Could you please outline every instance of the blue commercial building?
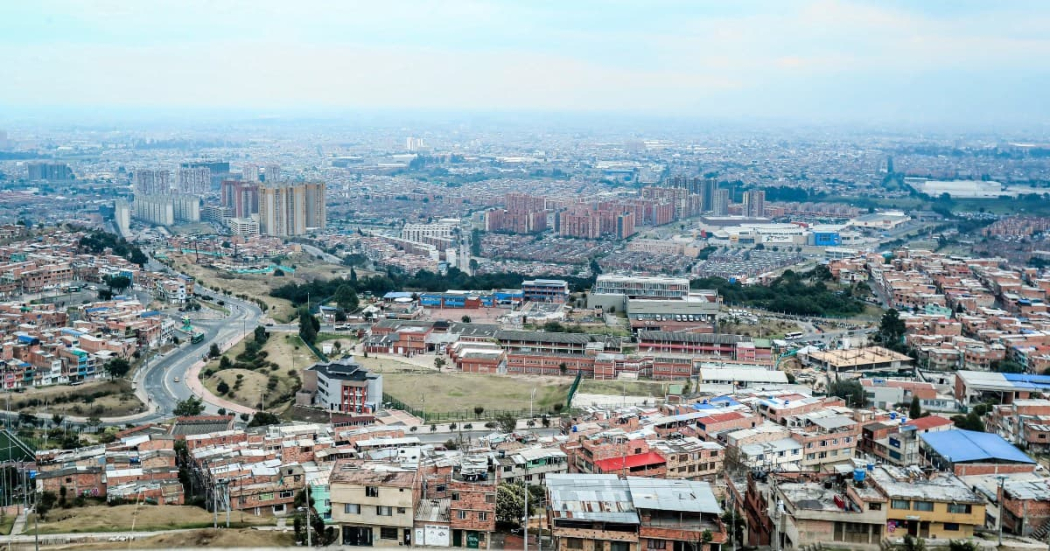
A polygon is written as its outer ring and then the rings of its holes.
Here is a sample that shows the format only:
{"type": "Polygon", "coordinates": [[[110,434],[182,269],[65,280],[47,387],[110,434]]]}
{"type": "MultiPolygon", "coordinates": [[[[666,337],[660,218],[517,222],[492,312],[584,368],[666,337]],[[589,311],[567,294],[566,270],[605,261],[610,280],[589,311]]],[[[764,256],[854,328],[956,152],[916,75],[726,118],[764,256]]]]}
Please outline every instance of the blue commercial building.
{"type": "Polygon", "coordinates": [[[815,232],[812,234],[813,238],[813,245],[816,246],[826,247],[831,246],[837,246],[841,245],[841,235],[837,232],[831,232],[823,231],[821,232],[815,232]]]}

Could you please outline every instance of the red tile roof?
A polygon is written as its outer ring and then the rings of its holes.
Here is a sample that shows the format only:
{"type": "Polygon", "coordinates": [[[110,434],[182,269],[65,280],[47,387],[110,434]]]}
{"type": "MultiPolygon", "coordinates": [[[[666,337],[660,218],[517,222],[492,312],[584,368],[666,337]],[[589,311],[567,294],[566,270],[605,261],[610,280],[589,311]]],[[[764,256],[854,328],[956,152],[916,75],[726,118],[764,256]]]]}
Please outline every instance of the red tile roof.
{"type": "Polygon", "coordinates": [[[951,420],[946,418],[932,415],[926,417],[922,417],[917,419],[909,420],[905,425],[910,426],[914,426],[917,430],[922,431],[953,424],[951,420]]]}
{"type": "Polygon", "coordinates": [[[648,452],[643,454],[631,455],[625,457],[616,457],[595,461],[594,465],[599,472],[607,473],[619,471],[625,468],[629,469],[634,467],[659,465],[666,463],[665,459],[656,452],[648,452]]]}

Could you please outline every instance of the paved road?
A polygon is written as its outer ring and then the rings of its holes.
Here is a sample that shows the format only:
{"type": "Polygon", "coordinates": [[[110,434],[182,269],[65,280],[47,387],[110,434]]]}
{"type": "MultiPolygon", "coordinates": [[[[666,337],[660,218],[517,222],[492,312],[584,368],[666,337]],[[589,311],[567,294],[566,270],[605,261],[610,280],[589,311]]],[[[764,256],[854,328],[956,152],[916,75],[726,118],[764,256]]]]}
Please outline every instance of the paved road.
{"type": "MultiPolygon", "coordinates": [[[[185,339],[180,347],[164,355],[150,354],[146,364],[136,372],[133,382],[136,394],[148,406],[148,411],[139,414],[117,417],[101,417],[104,426],[122,426],[129,423],[141,424],[161,421],[170,418],[177,403],[194,395],[187,383],[186,376],[191,367],[206,354],[212,343],[218,344],[221,350],[227,348],[257,327],[262,313],[255,304],[227,296],[214,294],[213,300],[223,300],[230,313],[226,318],[214,320],[196,320],[193,326],[206,335],[202,343],[192,344],[185,339]]],[[[82,424],[86,422],[86,417],[66,416],[66,422],[73,424],[82,424]]],[[[220,406],[205,402],[206,410],[215,413],[220,406]]],[[[38,419],[51,420],[51,414],[37,414],[38,419]]],[[[0,415],[13,416],[17,413],[0,412],[0,415]]]]}
{"type": "Polygon", "coordinates": [[[321,257],[326,262],[339,265],[343,262],[340,258],[325,252],[318,248],[312,245],[302,244],[302,249],[317,257],[321,257]]]}
{"type": "MultiPolygon", "coordinates": [[[[141,423],[158,421],[169,417],[177,402],[193,396],[186,377],[190,368],[206,354],[212,343],[217,343],[222,350],[254,331],[262,314],[259,308],[254,304],[231,297],[219,295],[215,297],[225,301],[225,306],[230,312],[229,316],[220,320],[197,320],[194,326],[205,335],[204,341],[195,345],[186,345],[158,360],[151,361],[149,365],[140,370],[140,374],[136,378],[136,384],[143,387],[148,404],[156,413],[145,415],[135,421],[141,423]]],[[[217,407],[213,405],[209,410],[217,412],[217,407]]]]}

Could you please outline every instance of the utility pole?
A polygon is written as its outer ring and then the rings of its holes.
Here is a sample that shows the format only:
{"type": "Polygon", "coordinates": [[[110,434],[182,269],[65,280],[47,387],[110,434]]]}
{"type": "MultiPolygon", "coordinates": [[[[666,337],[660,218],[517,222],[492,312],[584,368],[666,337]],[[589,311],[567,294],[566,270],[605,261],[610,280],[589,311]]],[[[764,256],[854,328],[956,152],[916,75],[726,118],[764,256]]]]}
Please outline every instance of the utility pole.
{"type": "Polygon", "coordinates": [[[531,420],[534,416],[534,411],[533,407],[535,394],[537,389],[533,388],[530,398],[530,418],[531,420]]]}
{"type": "Polygon", "coordinates": [[[997,478],[999,482],[998,507],[998,547],[1002,548],[1003,520],[1003,511],[1004,489],[1004,482],[1007,477],[1003,475],[998,475],[997,478]]]}
{"type": "Polygon", "coordinates": [[[308,484],[305,489],[306,495],[306,502],[305,506],[306,514],[307,536],[307,548],[312,547],[312,536],[311,519],[312,513],[311,494],[310,487],[308,484]]]}
{"type": "Polygon", "coordinates": [[[528,551],[528,522],[529,518],[528,511],[528,502],[529,494],[527,476],[528,466],[526,462],[525,475],[523,478],[524,500],[524,527],[523,531],[524,537],[524,551],[528,551]]]}

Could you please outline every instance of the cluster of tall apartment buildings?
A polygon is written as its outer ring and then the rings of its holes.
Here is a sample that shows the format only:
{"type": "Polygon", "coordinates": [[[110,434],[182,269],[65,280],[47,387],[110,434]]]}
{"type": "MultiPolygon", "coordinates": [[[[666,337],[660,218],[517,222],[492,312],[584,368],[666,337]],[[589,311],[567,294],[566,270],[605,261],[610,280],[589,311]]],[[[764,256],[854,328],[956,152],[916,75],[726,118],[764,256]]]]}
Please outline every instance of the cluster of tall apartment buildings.
{"type": "Polygon", "coordinates": [[[183,166],[175,170],[175,177],[173,182],[171,170],[165,169],[144,169],[135,171],[133,179],[135,195],[171,195],[175,194],[196,195],[203,195],[211,190],[211,169],[206,166],[183,166]]]}
{"type": "MultiPolygon", "coordinates": [[[[648,186],[642,189],[639,198],[620,198],[595,202],[571,202],[520,193],[508,193],[505,198],[505,208],[489,210],[485,215],[486,230],[496,232],[523,233],[541,233],[548,229],[549,214],[555,231],[559,236],[591,239],[608,238],[624,239],[634,234],[638,225],[658,226],[706,213],[722,216],[729,215],[730,191],[719,188],[715,180],[679,177],[672,178],[665,186],[648,186]]],[[[763,190],[753,190],[745,193],[743,210],[761,217],[765,210],[763,190]]]]}
{"type": "MultiPolygon", "coordinates": [[[[220,208],[205,208],[205,219],[224,222],[236,233],[243,234],[255,233],[280,237],[306,234],[308,229],[323,229],[326,225],[326,211],[325,202],[326,184],[322,182],[239,181],[235,180],[222,181],[220,189],[220,208]]],[[[268,165],[265,173],[278,174],[276,165],[268,165]]]]}

